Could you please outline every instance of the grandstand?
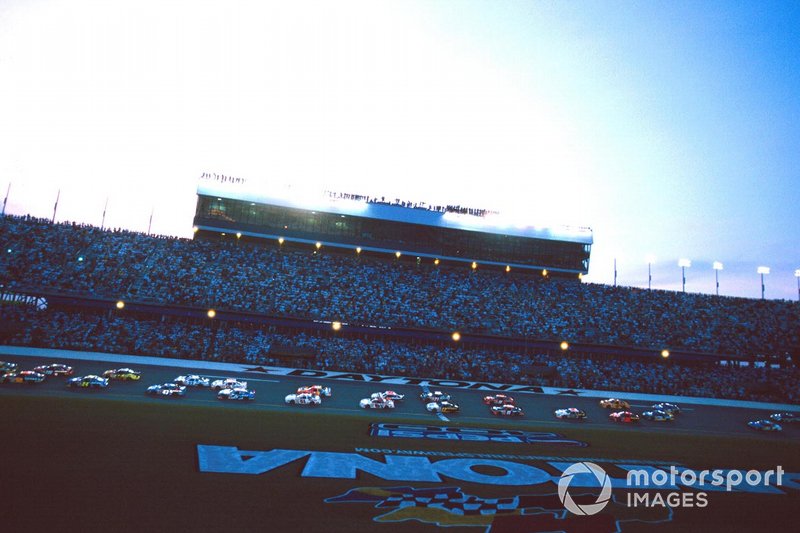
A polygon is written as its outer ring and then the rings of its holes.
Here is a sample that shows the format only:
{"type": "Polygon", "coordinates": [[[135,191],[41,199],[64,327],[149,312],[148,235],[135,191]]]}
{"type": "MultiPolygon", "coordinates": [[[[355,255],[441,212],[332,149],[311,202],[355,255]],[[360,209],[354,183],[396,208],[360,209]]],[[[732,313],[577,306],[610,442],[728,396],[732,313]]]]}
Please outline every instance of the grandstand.
{"type": "Polygon", "coordinates": [[[261,239],[179,239],[72,224],[53,224],[48,220],[8,216],[0,218],[0,291],[0,343],[166,356],[417,376],[532,383],[641,392],[663,392],[677,389],[686,394],[799,402],[800,307],[793,302],[756,300],[606,286],[525,274],[519,269],[466,269],[353,254],[328,253],[328,248],[288,247],[261,239]]]}
{"type": "Polygon", "coordinates": [[[591,228],[551,228],[523,227],[513,225],[491,210],[451,205],[444,206],[361,195],[326,191],[317,197],[307,194],[301,199],[293,198],[284,191],[274,191],[268,195],[255,194],[242,180],[233,180],[206,173],[200,180],[194,225],[198,238],[211,239],[248,237],[290,243],[316,244],[351,251],[411,257],[419,261],[441,261],[547,273],[551,275],[576,279],[588,272],[592,238],[591,228]]]}

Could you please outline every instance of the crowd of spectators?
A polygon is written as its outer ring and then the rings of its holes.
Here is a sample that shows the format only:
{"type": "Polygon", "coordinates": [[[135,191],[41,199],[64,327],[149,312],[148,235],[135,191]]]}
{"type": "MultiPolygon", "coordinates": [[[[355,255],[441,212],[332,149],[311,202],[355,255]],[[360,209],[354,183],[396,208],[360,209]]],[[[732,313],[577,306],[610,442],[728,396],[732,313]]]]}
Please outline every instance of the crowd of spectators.
{"type": "Polygon", "coordinates": [[[796,303],[615,287],[480,269],[452,268],[316,250],[288,249],[273,242],[220,242],[153,236],[125,231],[110,231],[87,225],[53,224],[46,220],[8,216],[0,219],[0,242],[3,246],[0,264],[0,281],[6,290],[74,292],[87,295],[250,311],[270,315],[397,327],[406,327],[621,346],[682,350],[744,356],[796,354],[800,352],[800,307],[796,303]]]}
{"type": "Polygon", "coordinates": [[[393,200],[382,196],[381,198],[359,194],[329,191],[325,191],[325,195],[334,200],[347,200],[370,203],[374,203],[397,206],[416,209],[421,209],[443,213],[452,213],[463,214],[480,217],[484,217],[488,215],[498,215],[499,212],[487,209],[467,207],[458,205],[431,205],[424,202],[414,202],[397,198],[393,200]]]}
{"type": "Polygon", "coordinates": [[[800,403],[800,369],[791,364],[782,368],[724,366],[716,364],[684,365],[671,361],[648,362],[622,357],[591,357],[532,355],[512,351],[383,339],[290,331],[224,323],[216,330],[186,319],[134,316],[106,312],[39,310],[30,305],[8,304],[0,307],[0,315],[4,321],[22,326],[0,338],[5,344],[246,363],[269,366],[286,366],[413,377],[432,377],[442,379],[547,385],[572,388],[800,403]],[[278,355],[285,345],[303,349],[312,357],[288,360],[278,355]],[[546,379],[525,372],[532,367],[552,367],[546,379]]]}

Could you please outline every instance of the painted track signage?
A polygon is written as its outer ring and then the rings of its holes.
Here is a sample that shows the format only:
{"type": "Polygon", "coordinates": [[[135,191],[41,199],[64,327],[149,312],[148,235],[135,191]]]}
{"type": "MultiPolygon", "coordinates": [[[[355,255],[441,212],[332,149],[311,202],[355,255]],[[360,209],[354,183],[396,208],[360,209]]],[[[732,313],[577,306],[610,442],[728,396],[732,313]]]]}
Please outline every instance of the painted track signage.
{"type": "Polygon", "coordinates": [[[543,444],[584,447],[588,445],[584,442],[569,439],[557,433],[545,432],[533,432],[514,430],[457,427],[422,425],[383,423],[371,423],[369,431],[370,436],[378,437],[403,438],[462,441],[508,443],[519,444],[543,444]]]}

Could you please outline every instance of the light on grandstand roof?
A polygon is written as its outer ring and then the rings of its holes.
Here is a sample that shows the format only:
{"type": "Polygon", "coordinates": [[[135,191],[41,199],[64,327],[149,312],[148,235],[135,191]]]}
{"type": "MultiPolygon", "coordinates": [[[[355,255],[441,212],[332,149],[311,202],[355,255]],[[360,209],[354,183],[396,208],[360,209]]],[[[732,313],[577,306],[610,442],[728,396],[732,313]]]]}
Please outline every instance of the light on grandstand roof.
{"type": "Polygon", "coordinates": [[[670,356],[670,352],[666,349],[665,349],[661,351],[661,357],[666,359],[667,358],[670,356]]]}
{"type": "Polygon", "coordinates": [[[331,323],[331,326],[334,331],[338,331],[340,330],[342,326],[341,322],[337,321],[335,321],[331,323]]]}
{"type": "Polygon", "coordinates": [[[461,337],[461,335],[458,331],[452,333],[452,340],[456,342],[460,341],[461,337]]]}
{"type": "Polygon", "coordinates": [[[471,265],[471,267],[473,270],[477,269],[477,262],[473,261],[471,265]]]}
{"type": "Polygon", "coordinates": [[[770,268],[765,266],[757,266],[757,272],[761,277],[761,299],[764,300],[765,298],[765,291],[764,274],[770,274],[770,268]]]}
{"type": "Polygon", "coordinates": [[[510,265],[506,265],[505,270],[506,272],[510,272],[511,269],[510,265]]]}
{"type": "Polygon", "coordinates": [[[200,229],[196,226],[195,225],[192,229],[193,233],[197,233],[199,230],[200,229]]]}
{"type": "Polygon", "coordinates": [[[722,263],[718,261],[714,261],[712,265],[713,268],[715,272],[716,294],[718,297],[719,295],[719,271],[723,270],[723,265],[722,263]]]}
{"type": "Polygon", "coordinates": [[[116,302],[116,308],[121,310],[122,309],[126,306],[125,305],[124,301],[120,300],[116,302]]]}
{"type": "Polygon", "coordinates": [[[279,237],[278,239],[279,245],[282,245],[285,241],[286,240],[282,237],[279,237]]]}
{"type": "Polygon", "coordinates": [[[682,292],[685,292],[686,279],[685,272],[685,268],[691,267],[691,260],[683,258],[678,260],[678,265],[682,270],[682,292]]]}
{"type": "Polygon", "coordinates": [[[82,262],[84,260],[83,256],[80,256],[76,259],[80,262],[82,262]]]}
{"type": "Polygon", "coordinates": [[[542,276],[545,277],[549,274],[548,273],[547,269],[543,269],[542,272],[542,276]]]}
{"type": "Polygon", "coordinates": [[[237,239],[240,238],[241,238],[242,234],[241,232],[237,232],[236,235],[237,239]]]}
{"type": "Polygon", "coordinates": [[[213,309],[209,309],[207,312],[207,316],[210,318],[214,318],[216,315],[216,311],[213,309]]]}
{"type": "Polygon", "coordinates": [[[578,279],[581,280],[582,280],[583,276],[583,274],[582,273],[578,273],[578,279]]]}
{"type": "Polygon", "coordinates": [[[401,256],[401,252],[400,251],[396,251],[395,254],[396,258],[398,258],[398,260],[401,256]]]}
{"type": "Polygon", "coordinates": [[[356,253],[359,254],[362,252],[362,248],[361,247],[357,247],[356,249],[356,253]]]}
{"type": "Polygon", "coordinates": [[[440,261],[437,257],[434,261],[435,266],[436,265],[439,265],[440,261]]]}
{"type": "Polygon", "coordinates": [[[560,344],[560,349],[563,351],[565,351],[569,349],[569,345],[568,342],[564,341],[563,340],[560,344]]]}
{"type": "Polygon", "coordinates": [[[318,242],[315,243],[315,246],[318,251],[321,248],[322,244],[322,243],[318,241],[318,242]]]}
{"type": "Polygon", "coordinates": [[[800,269],[798,269],[794,271],[794,275],[797,279],[798,293],[798,301],[800,301],[800,269]]]}

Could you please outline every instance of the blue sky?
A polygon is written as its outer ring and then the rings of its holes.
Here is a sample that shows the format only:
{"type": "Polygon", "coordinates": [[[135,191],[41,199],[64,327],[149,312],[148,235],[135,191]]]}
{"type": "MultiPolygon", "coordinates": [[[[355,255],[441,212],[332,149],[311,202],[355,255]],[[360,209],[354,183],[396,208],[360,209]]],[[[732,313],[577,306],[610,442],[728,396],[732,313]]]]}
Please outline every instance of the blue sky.
{"type": "Polygon", "coordinates": [[[243,176],[265,190],[283,183],[496,209],[532,224],[567,224],[593,227],[595,239],[588,282],[613,283],[615,257],[620,285],[647,287],[647,255],[654,256],[653,287],[680,291],[679,257],[688,257],[687,291],[714,293],[713,261],[722,261],[721,294],[760,298],[759,264],[772,267],[766,281],[767,298],[798,298],[795,270],[800,268],[800,164],[800,4],[793,2],[456,2],[408,1],[270,2],[40,1],[8,0],[0,8],[0,195],[11,185],[7,211],[50,217],[58,189],[62,190],[57,219],[99,223],[108,197],[107,225],[146,230],[152,210],[154,232],[190,236],[197,176],[206,171],[243,176]]]}

